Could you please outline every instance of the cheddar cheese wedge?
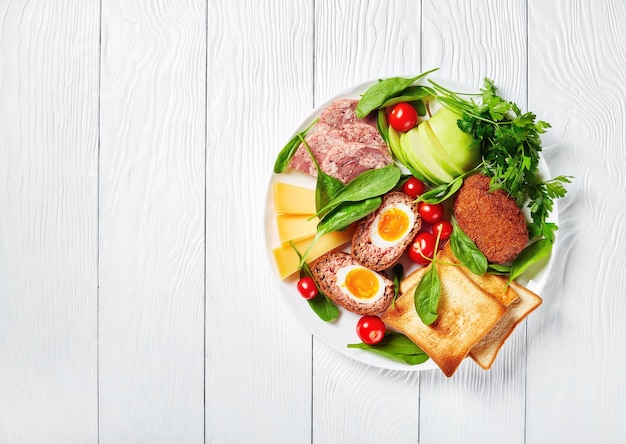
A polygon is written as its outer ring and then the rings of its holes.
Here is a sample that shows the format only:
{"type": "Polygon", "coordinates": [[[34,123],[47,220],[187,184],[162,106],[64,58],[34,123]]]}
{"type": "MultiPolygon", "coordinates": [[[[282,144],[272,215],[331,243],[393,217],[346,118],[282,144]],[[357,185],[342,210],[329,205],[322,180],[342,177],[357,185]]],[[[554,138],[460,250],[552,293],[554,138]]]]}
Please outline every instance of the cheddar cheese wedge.
{"type": "MultiPolygon", "coordinates": [[[[307,263],[316,259],[326,252],[336,249],[351,241],[352,236],[354,232],[354,227],[352,226],[344,231],[337,232],[333,232],[323,235],[315,244],[307,256],[307,263]]],[[[289,242],[273,249],[273,254],[278,271],[281,279],[285,279],[297,271],[299,262],[299,258],[289,242]]],[[[314,238],[307,238],[293,243],[303,255],[310,245],[314,238]]]]}
{"type": "Polygon", "coordinates": [[[317,217],[313,217],[309,215],[283,214],[276,215],[277,228],[281,244],[289,243],[289,241],[297,241],[315,236],[317,227],[319,220],[317,217]]]}
{"type": "Polygon", "coordinates": [[[311,215],[316,213],[315,202],[315,190],[298,186],[292,184],[281,182],[275,182],[273,185],[273,196],[275,213],[280,214],[292,214],[311,215]]]}

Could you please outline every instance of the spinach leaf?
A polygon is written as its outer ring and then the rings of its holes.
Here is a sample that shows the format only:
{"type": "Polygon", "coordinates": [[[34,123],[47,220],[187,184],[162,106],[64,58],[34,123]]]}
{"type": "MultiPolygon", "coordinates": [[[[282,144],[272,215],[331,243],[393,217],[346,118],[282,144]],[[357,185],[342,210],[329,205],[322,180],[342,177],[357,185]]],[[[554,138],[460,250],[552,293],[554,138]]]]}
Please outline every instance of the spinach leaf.
{"type": "Polygon", "coordinates": [[[337,192],[328,204],[321,209],[316,214],[320,219],[344,202],[356,202],[385,194],[396,186],[401,176],[401,170],[396,166],[391,164],[381,168],[366,171],[360,174],[337,192]]]}
{"type": "Polygon", "coordinates": [[[463,176],[458,176],[449,183],[440,185],[433,188],[425,192],[416,199],[419,201],[426,202],[432,204],[440,203],[446,200],[455,194],[459,190],[463,183],[463,176]]]}
{"type": "Polygon", "coordinates": [[[432,70],[411,78],[395,77],[380,80],[369,88],[362,96],[357,105],[356,110],[356,117],[363,118],[376,109],[380,107],[389,99],[400,94],[400,93],[419,79],[436,70],[432,70]]]}
{"type": "Polygon", "coordinates": [[[317,226],[318,233],[329,233],[333,231],[339,231],[344,229],[354,222],[358,221],[377,209],[382,204],[382,197],[378,196],[355,202],[346,202],[340,205],[320,221],[317,226]]]}
{"type": "Polygon", "coordinates": [[[394,295],[391,306],[393,307],[396,299],[399,294],[400,284],[404,277],[404,269],[402,264],[398,262],[392,269],[392,278],[394,289],[394,295]]]}
{"type": "Polygon", "coordinates": [[[379,109],[377,116],[376,122],[378,131],[386,145],[390,147],[389,140],[389,128],[387,120],[386,113],[384,109],[379,109]]]}
{"type": "MultiPolygon", "coordinates": [[[[318,294],[313,298],[308,300],[309,305],[318,316],[325,322],[329,322],[335,319],[339,316],[339,310],[328,297],[327,295],[320,290],[318,285],[318,294]]],[[[308,264],[304,263],[300,268],[300,278],[306,277],[310,277],[314,279],[313,275],[308,264]]],[[[301,254],[292,242],[291,243],[292,247],[298,256],[302,259],[302,255],[301,254]]]]}
{"type": "Polygon", "coordinates": [[[301,139],[304,138],[311,128],[318,122],[319,118],[316,118],[306,129],[301,132],[296,134],[282,149],[279,153],[274,165],[274,172],[277,174],[283,173],[287,167],[289,162],[295,153],[301,142],[301,139]]]}
{"type": "Polygon", "coordinates": [[[308,144],[301,135],[298,135],[302,144],[304,145],[317,171],[317,177],[315,193],[316,210],[318,211],[329,203],[330,201],[337,192],[344,187],[343,182],[324,172],[320,167],[308,144]]]}
{"type": "Polygon", "coordinates": [[[397,361],[404,362],[411,365],[416,365],[426,362],[429,358],[427,354],[407,337],[401,333],[388,331],[383,339],[380,343],[373,345],[363,343],[349,344],[346,347],[367,350],[397,361]]]}
{"type": "Polygon", "coordinates": [[[330,322],[338,318],[339,314],[339,310],[332,302],[324,292],[318,291],[318,294],[313,298],[308,300],[308,302],[313,311],[317,314],[319,318],[326,322],[330,322]]]}
{"type": "Polygon", "coordinates": [[[418,315],[424,324],[429,325],[433,323],[438,317],[437,309],[441,292],[441,284],[439,276],[436,269],[436,262],[433,261],[417,286],[414,293],[414,303],[418,315]]]}
{"type": "Polygon", "coordinates": [[[462,230],[458,225],[455,219],[452,219],[453,229],[450,238],[450,246],[454,254],[459,260],[459,261],[475,274],[480,275],[484,274],[487,270],[488,266],[488,261],[484,254],[480,251],[476,245],[462,230]]]}
{"type": "Polygon", "coordinates": [[[318,211],[328,205],[329,203],[339,190],[341,190],[344,186],[343,182],[319,170],[318,173],[315,194],[315,198],[316,210],[318,211]]]}
{"type": "Polygon", "coordinates": [[[383,108],[404,102],[409,102],[415,107],[419,115],[420,109],[417,107],[423,108],[424,113],[425,111],[424,104],[422,100],[426,97],[431,94],[431,90],[422,86],[409,86],[402,91],[401,95],[390,98],[383,103],[379,108],[383,108]],[[412,102],[418,102],[422,105],[417,104],[412,102]]]}
{"type": "Polygon", "coordinates": [[[505,275],[511,274],[510,273],[511,269],[510,265],[494,264],[489,264],[487,271],[488,272],[492,274],[505,275]]]}
{"type": "Polygon", "coordinates": [[[412,106],[414,106],[419,116],[424,116],[428,113],[427,112],[426,106],[424,100],[415,100],[417,101],[410,102],[412,106]]]}
{"type": "Polygon", "coordinates": [[[551,254],[553,244],[551,240],[543,238],[529,245],[515,258],[511,264],[509,282],[510,282],[520,276],[527,268],[545,258],[551,254]]]}

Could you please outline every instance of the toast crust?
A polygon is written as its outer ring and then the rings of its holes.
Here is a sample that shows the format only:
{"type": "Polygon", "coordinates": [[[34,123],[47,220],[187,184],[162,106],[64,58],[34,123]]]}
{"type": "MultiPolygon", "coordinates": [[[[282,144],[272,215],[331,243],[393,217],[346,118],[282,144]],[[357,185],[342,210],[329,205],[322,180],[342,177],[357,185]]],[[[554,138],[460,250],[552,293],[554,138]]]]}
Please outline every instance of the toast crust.
{"type": "MultiPolygon", "coordinates": [[[[507,279],[503,276],[487,273],[480,275],[475,274],[462,265],[461,270],[485,292],[504,305],[508,306],[516,300],[519,296],[518,294],[511,286],[507,285],[507,279]]],[[[462,264],[452,251],[449,242],[445,244],[443,249],[446,253],[446,257],[452,262],[458,265],[462,264]]]]}
{"type": "Polygon", "coordinates": [[[498,301],[486,293],[457,266],[448,264],[453,261],[445,251],[439,251],[436,267],[441,283],[441,291],[438,309],[439,317],[432,325],[424,325],[416,311],[414,301],[414,292],[422,276],[432,264],[416,271],[407,277],[401,286],[401,291],[394,305],[382,314],[381,318],[389,326],[403,333],[424,350],[443,372],[448,377],[452,376],[463,360],[482,337],[486,335],[506,312],[506,307],[498,301]]]}
{"type": "Polygon", "coordinates": [[[533,311],[542,304],[542,300],[538,295],[513,281],[510,286],[519,296],[508,308],[506,313],[498,322],[495,327],[476,344],[470,352],[470,357],[482,368],[487,370],[491,367],[504,343],[509,337],[517,326],[533,311]]]}

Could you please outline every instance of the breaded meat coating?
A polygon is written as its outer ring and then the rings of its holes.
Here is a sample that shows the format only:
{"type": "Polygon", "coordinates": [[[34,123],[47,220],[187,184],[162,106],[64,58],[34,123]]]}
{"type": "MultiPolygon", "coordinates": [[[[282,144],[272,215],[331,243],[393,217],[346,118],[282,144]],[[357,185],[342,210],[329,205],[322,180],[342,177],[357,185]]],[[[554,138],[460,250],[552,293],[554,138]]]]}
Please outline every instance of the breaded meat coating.
{"type": "Polygon", "coordinates": [[[489,177],[481,174],[477,174],[469,177],[465,180],[455,199],[453,211],[459,226],[475,243],[491,263],[504,264],[513,260],[526,246],[528,242],[528,232],[525,217],[515,201],[502,190],[489,192],[489,177]]]}

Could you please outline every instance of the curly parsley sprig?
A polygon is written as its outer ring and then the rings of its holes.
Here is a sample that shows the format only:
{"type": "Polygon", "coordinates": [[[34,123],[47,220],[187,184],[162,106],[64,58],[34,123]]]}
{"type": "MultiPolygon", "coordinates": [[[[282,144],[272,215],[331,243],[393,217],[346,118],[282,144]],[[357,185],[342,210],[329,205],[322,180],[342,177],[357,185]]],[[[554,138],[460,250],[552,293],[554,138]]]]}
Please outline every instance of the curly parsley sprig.
{"type": "Polygon", "coordinates": [[[538,236],[552,240],[557,229],[556,224],[546,221],[552,210],[554,199],[563,197],[566,193],[564,183],[570,183],[570,176],[558,176],[549,180],[543,180],[538,174],[539,154],[542,150],[541,135],[550,127],[549,123],[537,119],[535,114],[528,112],[523,113],[517,105],[500,97],[492,80],[485,78],[480,102],[445,88],[435,82],[431,81],[433,95],[444,105],[455,109],[462,113],[462,118],[457,121],[459,128],[474,137],[480,145],[483,160],[482,171],[491,178],[490,186],[492,190],[501,189],[508,193],[520,207],[525,205],[529,208],[531,220],[529,227],[531,237],[538,236]]]}

